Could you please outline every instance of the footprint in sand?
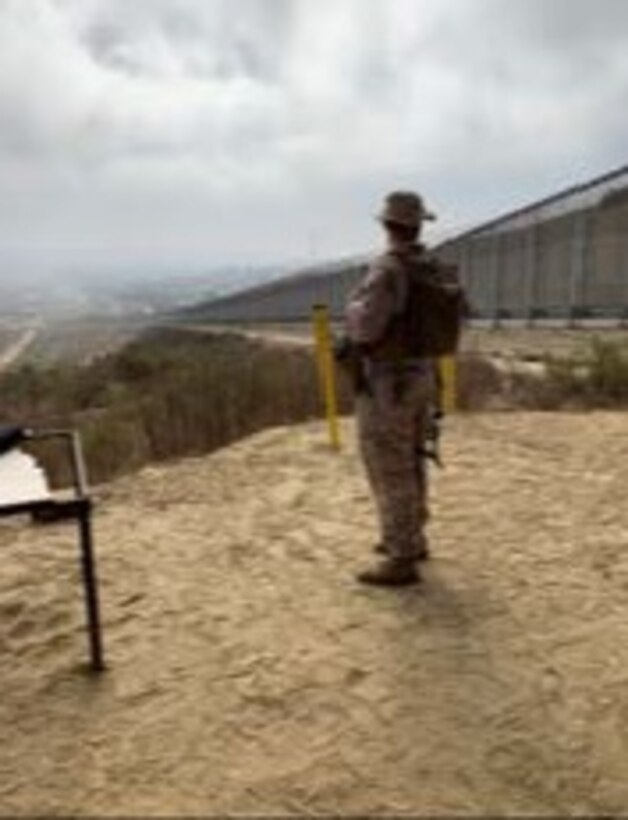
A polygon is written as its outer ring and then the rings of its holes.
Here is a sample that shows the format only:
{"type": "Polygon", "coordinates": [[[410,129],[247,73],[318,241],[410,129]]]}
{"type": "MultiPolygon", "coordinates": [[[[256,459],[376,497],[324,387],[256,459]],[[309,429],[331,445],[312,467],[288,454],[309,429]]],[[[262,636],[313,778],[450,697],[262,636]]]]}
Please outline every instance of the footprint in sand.
{"type": "Polygon", "coordinates": [[[26,605],[20,601],[0,601],[0,623],[7,624],[19,619],[26,608],[26,605]]]}
{"type": "Polygon", "coordinates": [[[270,503],[284,509],[295,509],[302,506],[307,497],[307,488],[301,479],[296,478],[285,481],[271,489],[269,493],[269,499],[270,503]]]}

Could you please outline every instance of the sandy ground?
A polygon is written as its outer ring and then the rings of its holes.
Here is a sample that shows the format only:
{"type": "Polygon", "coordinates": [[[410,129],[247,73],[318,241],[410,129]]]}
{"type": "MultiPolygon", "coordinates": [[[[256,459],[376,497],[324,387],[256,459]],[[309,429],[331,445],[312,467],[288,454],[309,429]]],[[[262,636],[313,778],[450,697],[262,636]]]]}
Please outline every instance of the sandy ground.
{"type": "Polygon", "coordinates": [[[78,671],[85,649],[73,527],[61,524],[46,528],[6,525],[0,531],[2,570],[0,577],[0,814],[182,815],[267,814],[513,814],[621,813],[628,805],[628,415],[595,413],[587,415],[513,414],[467,416],[449,419],[445,442],[446,468],[433,479],[432,560],[422,588],[393,591],[361,589],[352,574],[367,561],[374,535],[372,509],[347,421],[343,453],[330,453],[322,424],[271,430],[207,458],[150,468],[100,490],[97,522],[109,672],[97,681],[78,671]]]}

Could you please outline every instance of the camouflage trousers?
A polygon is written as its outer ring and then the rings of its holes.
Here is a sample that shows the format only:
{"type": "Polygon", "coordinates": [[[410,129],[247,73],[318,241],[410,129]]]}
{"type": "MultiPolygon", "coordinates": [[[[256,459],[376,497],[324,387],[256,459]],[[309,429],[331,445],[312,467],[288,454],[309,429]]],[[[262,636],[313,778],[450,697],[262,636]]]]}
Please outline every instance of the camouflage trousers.
{"type": "Polygon", "coordinates": [[[434,374],[430,372],[396,374],[382,373],[370,379],[370,393],[360,393],[355,401],[360,449],[379,518],[381,543],[391,557],[413,559],[427,546],[424,531],[428,518],[426,458],[421,454],[425,447],[425,437],[435,394],[434,374]]]}

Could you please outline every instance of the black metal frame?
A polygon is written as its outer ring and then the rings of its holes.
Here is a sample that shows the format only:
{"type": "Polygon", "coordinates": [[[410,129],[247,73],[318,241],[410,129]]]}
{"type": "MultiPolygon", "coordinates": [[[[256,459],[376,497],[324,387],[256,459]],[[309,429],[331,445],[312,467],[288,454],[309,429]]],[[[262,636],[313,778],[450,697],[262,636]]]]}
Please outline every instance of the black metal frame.
{"type": "Polygon", "coordinates": [[[0,506],[0,518],[18,515],[29,514],[36,518],[72,517],[77,521],[79,541],[81,553],[81,571],[85,596],[86,615],[89,641],[90,669],[95,672],[102,672],[105,668],[100,612],[98,585],[91,516],[93,507],[88,488],[86,468],[79,433],[71,430],[25,430],[23,438],[24,442],[58,439],[66,442],[73,475],[74,497],[67,499],[50,499],[0,506]]]}

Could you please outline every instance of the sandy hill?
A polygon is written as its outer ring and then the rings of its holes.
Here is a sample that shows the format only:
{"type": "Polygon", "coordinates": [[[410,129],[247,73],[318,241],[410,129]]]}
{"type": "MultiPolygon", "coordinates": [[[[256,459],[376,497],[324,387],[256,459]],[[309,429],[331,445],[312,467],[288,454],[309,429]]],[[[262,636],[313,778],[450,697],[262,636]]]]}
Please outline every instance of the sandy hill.
{"type": "Polygon", "coordinates": [[[267,431],[210,457],[150,468],[101,489],[97,526],[109,672],[97,682],[75,670],[85,651],[73,529],[66,524],[42,529],[11,525],[0,530],[2,565],[0,576],[0,814],[182,815],[267,814],[513,814],[614,813],[628,806],[628,504],[628,416],[598,413],[586,415],[515,414],[460,416],[447,422],[444,471],[434,474],[431,535],[434,555],[421,590],[365,590],[353,582],[353,572],[367,560],[374,535],[372,509],[354,445],[351,423],[345,422],[345,448],[339,456],[327,450],[325,428],[318,424],[267,431]]]}

